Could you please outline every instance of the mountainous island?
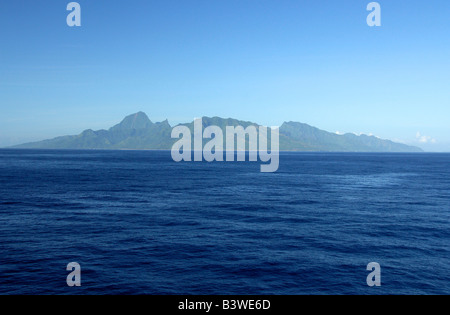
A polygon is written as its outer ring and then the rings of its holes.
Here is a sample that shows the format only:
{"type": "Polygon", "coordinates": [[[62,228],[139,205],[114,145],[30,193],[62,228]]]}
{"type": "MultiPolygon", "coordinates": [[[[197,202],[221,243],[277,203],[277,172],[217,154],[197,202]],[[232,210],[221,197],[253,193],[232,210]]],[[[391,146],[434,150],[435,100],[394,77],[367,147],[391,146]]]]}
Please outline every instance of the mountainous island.
{"type": "MultiPolygon", "coordinates": [[[[153,123],[144,112],[139,112],[126,117],[118,124],[107,130],[86,130],[79,135],[65,136],[47,140],[14,146],[13,148],[30,149],[125,149],[170,150],[172,146],[178,139],[171,139],[172,126],[166,121],[153,123]]],[[[340,152],[423,152],[420,148],[381,139],[374,136],[347,134],[340,135],[321,130],[306,124],[297,122],[285,122],[280,128],[280,151],[317,151],[340,152]]],[[[213,125],[218,126],[225,130],[225,126],[241,126],[245,128],[251,125],[258,127],[258,124],[234,119],[226,119],[218,117],[203,117],[203,128],[213,125]]],[[[193,132],[193,122],[180,125],[188,126],[193,132]]]]}

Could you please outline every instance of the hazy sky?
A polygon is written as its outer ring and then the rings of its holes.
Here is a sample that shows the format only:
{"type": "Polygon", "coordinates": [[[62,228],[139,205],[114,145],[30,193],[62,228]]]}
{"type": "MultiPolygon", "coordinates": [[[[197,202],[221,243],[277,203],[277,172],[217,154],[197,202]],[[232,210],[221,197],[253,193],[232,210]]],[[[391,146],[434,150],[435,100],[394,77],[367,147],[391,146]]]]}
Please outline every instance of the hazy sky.
{"type": "Polygon", "coordinates": [[[268,125],[280,125],[284,121],[300,121],[330,131],[365,133],[420,146],[430,151],[450,151],[450,0],[391,0],[379,1],[382,9],[382,27],[371,28],[366,23],[368,0],[191,0],[129,1],[80,0],[82,27],[69,28],[66,23],[68,0],[37,1],[21,0],[1,0],[0,8],[0,147],[67,134],[77,134],[88,128],[96,129],[109,128],[127,115],[139,111],[145,111],[153,122],[168,119],[171,124],[190,121],[195,117],[206,115],[238,118],[268,125]]]}

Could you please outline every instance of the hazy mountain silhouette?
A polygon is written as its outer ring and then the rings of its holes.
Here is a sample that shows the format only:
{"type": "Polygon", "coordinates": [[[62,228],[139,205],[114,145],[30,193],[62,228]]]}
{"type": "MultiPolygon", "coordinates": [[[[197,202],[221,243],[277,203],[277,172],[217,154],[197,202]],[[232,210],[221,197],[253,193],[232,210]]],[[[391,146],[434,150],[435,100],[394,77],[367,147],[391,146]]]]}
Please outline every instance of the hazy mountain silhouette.
{"type": "MultiPolygon", "coordinates": [[[[94,131],[90,129],[74,136],[64,136],[42,141],[18,145],[13,148],[42,149],[141,149],[170,150],[177,139],[171,139],[171,133],[172,129],[167,120],[157,123],[153,123],[144,112],[140,112],[126,117],[121,122],[108,130],[94,131]]],[[[285,122],[280,128],[280,150],[295,151],[321,151],[344,152],[423,152],[420,148],[381,139],[373,136],[349,134],[341,135],[324,131],[306,124],[295,122],[285,122]]],[[[221,127],[225,133],[225,126],[260,126],[255,123],[217,117],[203,117],[203,127],[214,125],[221,127]]],[[[193,122],[182,124],[193,130],[193,122]]],[[[209,140],[204,139],[204,144],[209,140]]]]}

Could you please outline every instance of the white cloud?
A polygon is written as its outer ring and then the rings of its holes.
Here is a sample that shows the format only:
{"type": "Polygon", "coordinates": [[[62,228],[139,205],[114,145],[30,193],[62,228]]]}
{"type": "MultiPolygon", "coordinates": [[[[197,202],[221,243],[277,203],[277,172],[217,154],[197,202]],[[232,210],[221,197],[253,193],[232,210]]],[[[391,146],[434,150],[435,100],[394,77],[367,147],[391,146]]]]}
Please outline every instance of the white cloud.
{"type": "Polygon", "coordinates": [[[421,143],[425,144],[426,143],[430,143],[434,144],[437,143],[437,140],[429,136],[423,135],[419,132],[417,132],[416,135],[416,140],[421,143]]]}

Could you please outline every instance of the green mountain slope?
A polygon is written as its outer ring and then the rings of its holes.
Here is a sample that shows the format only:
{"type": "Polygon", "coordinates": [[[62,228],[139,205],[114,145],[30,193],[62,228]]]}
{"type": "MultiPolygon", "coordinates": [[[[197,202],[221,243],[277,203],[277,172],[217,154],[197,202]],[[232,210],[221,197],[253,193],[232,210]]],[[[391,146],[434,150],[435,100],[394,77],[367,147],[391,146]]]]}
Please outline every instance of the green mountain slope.
{"type": "MultiPolygon", "coordinates": [[[[13,148],[40,149],[141,149],[170,150],[177,139],[171,139],[171,133],[172,129],[167,120],[159,123],[153,123],[144,112],[140,112],[126,117],[118,124],[107,130],[87,130],[76,136],[65,136],[43,141],[18,145],[13,148]]],[[[372,136],[348,134],[340,135],[321,130],[303,123],[293,122],[285,122],[280,128],[280,150],[293,151],[320,151],[343,152],[423,152],[420,148],[404,145],[372,136]]],[[[218,117],[203,117],[203,128],[214,125],[219,127],[225,132],[225,126],[254,126],[258,128],[259,124],[233,119],[226,119],[218,117]]],[[[193,135],[193,122],[181,125],[189,127],[193,135]]],[[[204,139],[203,145],[209,140],[204,139]]]]}

